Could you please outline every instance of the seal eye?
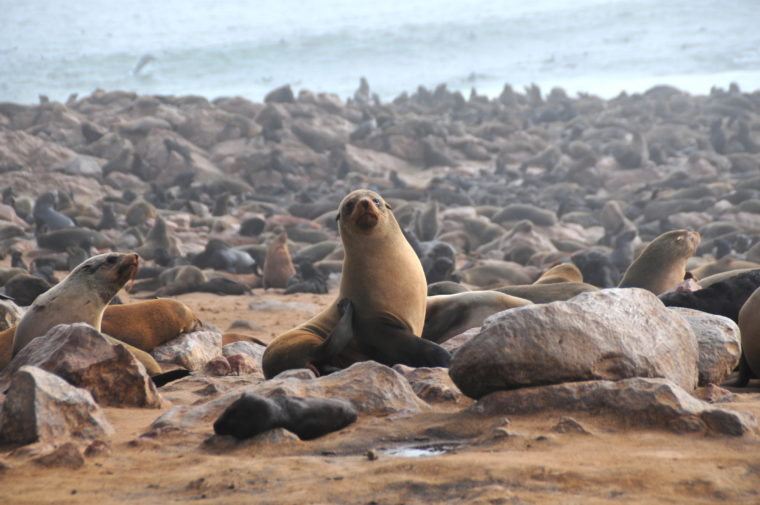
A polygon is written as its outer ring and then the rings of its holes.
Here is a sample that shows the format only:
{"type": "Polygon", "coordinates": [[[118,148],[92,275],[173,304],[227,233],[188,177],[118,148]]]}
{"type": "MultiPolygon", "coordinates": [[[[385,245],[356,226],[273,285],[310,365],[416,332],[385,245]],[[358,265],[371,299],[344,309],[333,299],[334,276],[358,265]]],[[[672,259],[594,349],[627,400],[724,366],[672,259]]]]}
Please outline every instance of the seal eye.
{"type": "Polygon", "coordinates": [[[115,263],[117,259],[116,256],[110,256],[106,259],[106,263],[111,264],[111,265],[115,263]]]}
{"type": "Polygon", "coordinates": [[[382,206],[380,200],[376,198],[372,198],[374,199],[372,200],[376,205],[378,208],[382,208],[382,206]]]}
{"type": "Polygon", "coordinates": [[[345,211],[350,214],[353,208],[354,208],[355,203],[354,201],[350,201],[346,203],[344,207],[345,211]]]}

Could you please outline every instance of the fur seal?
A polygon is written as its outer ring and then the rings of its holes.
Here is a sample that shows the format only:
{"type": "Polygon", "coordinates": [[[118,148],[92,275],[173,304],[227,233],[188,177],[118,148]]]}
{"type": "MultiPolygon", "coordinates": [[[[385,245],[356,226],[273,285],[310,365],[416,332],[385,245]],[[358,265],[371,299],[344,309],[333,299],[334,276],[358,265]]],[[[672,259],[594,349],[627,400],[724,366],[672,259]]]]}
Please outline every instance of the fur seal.
{"type": "Polygon", "coordinates": [[[265,289],[270,287],[279,288],[286,288],[288,279],[296,273],[287,245],[288,235],[284,231],[274,238],[270,243],[267,249],[266,257],[263,270],[263,286],[265,289]]]}
{"type": "Polygon", "coordinates": [[[388,204],[376,192],[357,189],[345,197],[340,204],[337,219],[345,252],[339,296],[331,306],[307,322],[277,337],[267,348],[262,359],[265,377],[270,378],[287,369],[310,368],[320,374],[332,367],[343,367],[357,361],[372,359],[385,364],[407,364],[413,366],[447,366],[450,359],[449,353],[436,344],[419,337],[423,331],[427,301],[425,276],[419,259],[403,234],[388,204]]]}
{"type": "Polygon", "coordinates": [[[139,349],[149,352],[158,346],[176,337],[180,334],[197,330],[201,324],[199,320],[188,306],[177,300],[165,298],[158,299],[122,305],[110,305],[105,308],[102,318],[101,331],[106,334],[139,349]]]}
{"type": "Polygon", "coordinates": [[[16,330],[13,346],[14,356],[33,339],[43,335],[55,325],[85,322],[100,330],[103,313],[106,306],[127,281],[134,276],[138,268],[139,258],[138,254],[108,253],[95,256],[82,263],[76,268],[61,282],[38,297],[20,321],[16,330]]]}
{"type": "Polygon", "coordinates": [[[471,328],[482,325],[483,321],[492,314],[516,307],[534,304],[529,300],[494,291],[469,291],[461,293],[427,297],[425,323],[422,334],[423,338],[440,344],[453,337],[471,328]]]}
{"type": "MultiPolygon", "coordinates": [[[[77,267],[61,282],[37,298],[24,315],[16,328],[13,343],[13,355],[17,354],[20,350],[36,337],[45,335],[53,326],[78,322],[88,323],[100,332],[104,309],[126,282],[134,276],[138,268],[139,256],[134,253],[107,253],[92,257],[77,267]]],[[[156,361],[147,353],[106,335],[110,343],[123,345],[144,365],[149,375],[154,378],[161,375],[163,371],[156,361]]],[[[155,384],[159,385],[165,381],[160,377],[155,384]]]]}
{"type": "Polygon", "coordinates": [[[647,246],[628,268],[619,284],[619,287],[637,287],[646,289],[658,295],[681,282],[684,278],[686,272],[685,268],[687,260],[693,255],[700,241],[700,233],[693,231],[681,229],[667,232],[659,236],[651,242],[647,246]]]}
{"type": "Polygon", "coordinates": [[[533,284],[547,284],[569,282],[583,282],[583,275],[580,270],[576,265],[569,263],[561,263],[554,266],[542,274],[533,284]]]}
{"type": "Polygon", "coordinates": [[[535,303],[549,303],[555,301],[565,301],[581,293],[591,291],[597,291],[599,288],[590,284],[579,282],[566,282],[564,283],[521,285],[506,286],[494,290],[516,297],[526,299],[535,303]]]}
{"type": "Polygon", "coordinates": [[[280,397],[268,398],[250,393],[243,393],[240,398],[227,407],[213,425],[215,433],[219,435],[230,435],[239,439],[249,438],[274,428],[282,427],[294,433],[303,440],[310,440],[341,429],[357,420],[357,411],[349,401],[341,399],[280,397]]]}
{"type": "Polygon", "coordinates": [[[734,385],[740,387],[746,386],[750,378],[760,376],[760,290],[755,290],[742,307],[739,313],[738,322],[741,336],[742,356],[742,361],[739,366],[739,377],[734,385]]]}

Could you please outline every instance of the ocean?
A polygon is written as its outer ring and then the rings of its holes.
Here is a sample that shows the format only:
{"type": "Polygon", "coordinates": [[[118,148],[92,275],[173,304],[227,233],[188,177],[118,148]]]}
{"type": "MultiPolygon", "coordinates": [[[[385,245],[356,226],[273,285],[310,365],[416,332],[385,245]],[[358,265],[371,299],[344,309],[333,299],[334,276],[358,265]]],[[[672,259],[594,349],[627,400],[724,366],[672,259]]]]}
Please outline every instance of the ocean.
{"type": "Polygon", "coordinates": [[[271,90],[285,84],[318,92],[332,92],[345,99],[354,93],[362,76],[367,77],[372,91],[386,101],[421,85],[432,88],[441,83],[468,95],[473,87],[481,94],[498,95],[506,82],[518,90],[534,82],[546,90],[559,86],[572,94],[583,92],[611,98],[622,91],[637,92],[659,84],[669,84],[693,93],[706,93],[714,86],[725,88],[734,81],[745,91],[760,90],[760,0],[543,0],[519,1],[477,0],[419,0],[360,2],[349,0],[133,0],[122,2],[95,0],[0,0],[0,101],[35,103],[41,93],[61,102],[74,92],[85,96],[97,88],[153,94],[202,95],[211,98],[239,95],[259,101],[271,90]],[[137,69],[141,58],[148,63],[137,69]]]}

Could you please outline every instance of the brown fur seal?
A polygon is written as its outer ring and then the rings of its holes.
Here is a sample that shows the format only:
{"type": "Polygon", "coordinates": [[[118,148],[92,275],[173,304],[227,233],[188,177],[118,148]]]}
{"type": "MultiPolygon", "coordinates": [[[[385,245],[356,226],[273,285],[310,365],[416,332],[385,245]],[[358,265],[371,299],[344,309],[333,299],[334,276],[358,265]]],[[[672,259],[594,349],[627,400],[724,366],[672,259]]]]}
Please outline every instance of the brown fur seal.
{"type": "Polygon", "coordinates": [[[651,242],[647,246],[626,271],[618,287],[637,287],[646,289],[658,295],[678,284],[684,279],[686,262],[693,255],[700,241],[700,236],[698,232],[683,229],[667,232],[659,236],[651,242]]]}
{"type": "Polygon", "coordinates": [[[150,351],[182,333],[194,331],[199,328],[200,322],[190,308],[183,303],[173,299],[163,298],[149,301],[120,305],[110,305],[106,307],[102,318],[101,331],[119,340],[144,351],[150,351]]]}
{"type": "Polygon", "coordinates": [[[0,332],[0,371],[9,363],[12,358],[13,339],[14,339],[16,327],[13,326],[0,332]]]}
{"type": "Polygon", "coordinates": [[[745,386],[750,377],[760,377],[760,289],[757,289],[746,301],[739,312],[738,323],[740,330],[743,363],[740,364],[740,376],[736,386],[745,386]]]}
{"type": "Polygon", "coordinates": [[[496,313],[512,308],[533,304],[529,300],[495,291],[469,291],[454,294],[431,296],[427,298],[425,323],[422,336],[426,339],[437,343],[441,343],[471,328],[482,325],[483,320],[496,313]]]}
{"type": "Polygon", "coordinates": [[[419,259],[403,234],[389,206],[377,193],[367,190],[357,190],[346,196],[341,203],[337,219],[345,253],[340,289],[337,300],[324,311],[305,323],[277,337],[267,348],[263,357],[263,367],[266,378],[270,378],[287,369],[310,368],[320,373],[331,368],[347,366],[356,361],[371,359],[387,364],[401,363],[416,366],[447,366],[450,358],[449,353],[437,345],[419,337],[423,329],[427,301],[425,276],[419,259]]]}
{"type": "Polygon", "coordinates": [[[576,265],[569,263],[561,263],[554,266],[542,274],[533,284],[539,285],[542,284],[546,284],[570,282],[583,282],[583,276],[580,270],[576,265]]]}
{"type": "Polygon", "coordinates": [[[263,275],[263,284],[264,288],[286,288],[288,279],[296,272],[287,246],[288,234],[284,232],[279,234],[276,238],[272,240],[268,247],[264,264],[263,275]]]}
{"type": "MultiPolygon", "coordinates": [[[[16,328],[13,343],[13,356],[36,337],[45,335],[51,328],[59,324],[69,324],[84,321],[100,331],[104,309],[127,281],[133,278],[138,269],[139,257],[136,253],[108,253],[92,257],[78,266],[61,282],[37,298],[24,315],[16,328]]],[[[146,368],[150,376],[162,373],[161,368],[149,354],[109,337],[112,343],[123,344],[146,368]]]]}
{"type": "Polygon", "coordinates": [[[591,291],[596,291],[600,288],[589,284],[580,282],[567,282],[563,283],[539,284],[506,286],[494,290],[516,297],[526,299],[535,303],[549,303],[555,301],[565,301],[581,293],[591,291]]]}

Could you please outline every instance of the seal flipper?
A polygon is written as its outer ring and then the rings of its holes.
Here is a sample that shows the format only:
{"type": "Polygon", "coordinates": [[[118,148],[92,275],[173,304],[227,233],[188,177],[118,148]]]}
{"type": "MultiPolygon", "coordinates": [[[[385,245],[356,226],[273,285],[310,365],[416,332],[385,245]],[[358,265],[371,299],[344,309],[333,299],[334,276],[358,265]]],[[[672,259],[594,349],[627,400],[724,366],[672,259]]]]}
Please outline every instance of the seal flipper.
{"type": "Polygon", "coordinates": [[[414,335],[407,327],[384,320],[376,321],[356,330],[357,340],[362,351],[372,359],[388,366],[402,364],[414,367],[448,367],[451,359],[449,352],[439,345],[433,342],[414,335]]]}
{"type": "Polygon", "coordinates": [[[755,377],[747,362],[743,353],[742,353],[738,367],[738,377],[735,382],[725,384],[726,386],[735,387],[746,387],[748,383],[751,378],[755,377]]]}
{"type": "Polygon", "coordinates": [[[192,374],[190,370],[180,368],[159,374],[151,376],[151,379],[157,388],[159,388],[171,382],[178,380],[192,374]]]}
{"type": "Polygon", "coordinates": [[[323,365],[328,363],[339,355],[354,336],[353,321],[353,316],[354,310],[353,305],[349,299],[341,299],[338,304],[338,308],[341,318],[329,336],[313,351],[312,362],[316,366],[321,370],[323,365]]]}

